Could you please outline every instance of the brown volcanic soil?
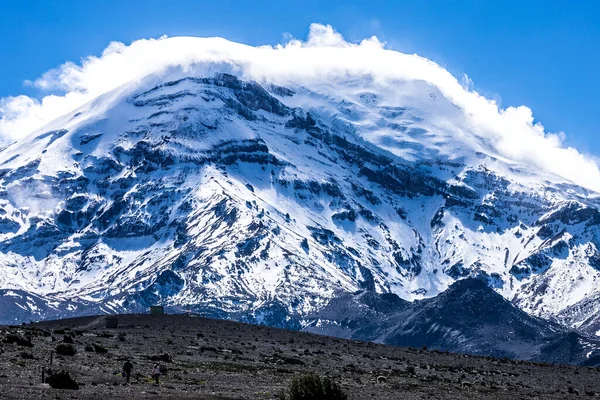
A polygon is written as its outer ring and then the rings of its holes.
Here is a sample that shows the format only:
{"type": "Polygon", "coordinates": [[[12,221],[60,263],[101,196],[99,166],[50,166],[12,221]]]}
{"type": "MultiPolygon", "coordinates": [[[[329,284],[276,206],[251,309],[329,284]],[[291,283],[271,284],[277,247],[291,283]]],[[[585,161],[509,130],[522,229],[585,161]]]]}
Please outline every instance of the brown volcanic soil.
{"type": "Polygon", "coordinates": [[[0,344],[0,399],[7,399],[208,399],[271,399],[295,377],[310,372],[331,377],[340,383],[351,399],[563,399],[600,396],[600,370],[595,368],[517,362],[366,343],[225,321],[178,315],[153,316],[147,315],[123,315],[119,317],[119,329],[105,329],[105,317],[88,317],[46,322],[0,329],[0,341],[13,332],[32,339],[32,348],[6,343],[0,344]],[[58,390],[41,383],[41,368],[49,364],[50,352],[65,338],[60,329],[74,332],[75,356],[54,356],[53,368],[68,370],[81,385],[79,390],[58,390]],[[169,369],[160,386],[153,385],[148,377],[153,363],[151,356],[169,354],[173,361],[161,363],[169,369]],[[134,367],[132,383],[126,386],[120,373],[125,357],[131,357],[134,367]],[[85,352],[85,346],[100,343],[109,353],[85,352]],[[385,377],[385,382],[376,382],[379,376],[385,377]],[[22,353],[31,353],[33,359],[22,353]]]}

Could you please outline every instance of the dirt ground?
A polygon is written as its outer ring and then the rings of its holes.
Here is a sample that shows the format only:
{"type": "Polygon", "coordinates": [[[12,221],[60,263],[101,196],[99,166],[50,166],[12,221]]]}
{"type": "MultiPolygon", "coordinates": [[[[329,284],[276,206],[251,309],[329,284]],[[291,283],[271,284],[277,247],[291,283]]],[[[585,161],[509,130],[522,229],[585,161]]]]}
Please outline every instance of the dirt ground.
{"type": "Polygon", "coordinates": [[[520,362],[366,343],[225,321],[178,315],[120,315],[117,328],[106,329],[106,317],[87,317],[0,328],[0,399],[7,399],[233,399],[272,399],[296,377],[309,372],[327,376],[340,383],[350,399],[565,399],[587,397],[600,397],[600,369],[594,368],[520,362]],[[80,386],[79,390],[54,389],[42,381],[42,371],[46,368],[67,370],[80,386]],[[168,369],[159,386],[153,384],[149,376],[155,359],[168,369]],[[77,353],[71,356],[51,354],[59,343],[72,341],[77,353]],[[121,375],[122,365],[128,357],[134,365],[133,377],[129,385],[121,375]],[[9,344],[17,337],[26,340],[9,344]]]}

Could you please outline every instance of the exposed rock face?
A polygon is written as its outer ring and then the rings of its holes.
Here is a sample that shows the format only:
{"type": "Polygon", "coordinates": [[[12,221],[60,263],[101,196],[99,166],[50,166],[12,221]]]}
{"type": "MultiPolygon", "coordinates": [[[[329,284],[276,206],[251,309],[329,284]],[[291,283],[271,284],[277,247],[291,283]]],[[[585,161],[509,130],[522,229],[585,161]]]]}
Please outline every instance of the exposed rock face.
{"type": "Polygon", "coordinates": [[[157,302],[178,309],[194,309],[213,315],[300,329],[332,300],[359,290],[372,294],[392,293],[406,301],[435,298],[457,280],[476,277],[525,312],[594,334],[598,327],[600,272],[598,195],[556,178],[495,156],[493,150],[474,135],[463,143],[437,131],[420,109],[407,104],[379,104],[377,93],[361,92],[333,97],[298,86],[286,88],[243,81],[232,75],[218,74],[212,77],[187,77],[104,98],[54,122],[47,128],[0,151],[0,286],[4,291],[0,323],[95,312],[140,311],[157,302]]]}
{"type": "Polygon", "coordinates": [[[328,305],[312,316],[306,330],[312,332],[396,345],[417,347],[426,346],[431,349],[518,359],[534,360],[555,363],[576,363],[590,365],[600,363],[600,340],[579,335],[556,324],[531,316],[520,310],[489,287],[481,279],[465,279],[456,282],[446,291],[433,298],[409,303],[392,294],[377,294],[365,291],[345,295],[331,301],[328,305]]]}

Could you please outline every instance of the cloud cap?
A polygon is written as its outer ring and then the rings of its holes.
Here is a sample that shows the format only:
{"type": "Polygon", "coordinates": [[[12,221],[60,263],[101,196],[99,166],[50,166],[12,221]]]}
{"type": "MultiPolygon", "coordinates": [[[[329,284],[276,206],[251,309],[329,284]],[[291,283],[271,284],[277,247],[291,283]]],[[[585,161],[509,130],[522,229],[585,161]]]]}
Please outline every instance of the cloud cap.
{"type": "Polygon", "coordinates": [[[439,119],[461,140],[467,135],[478,137],[500,156],[541,169],[596,191],[600,191],[600,171],[595,161],[574,149],[563,145],[564,135],[546,132],[542,124],[535,121],[531,109],[525,106],[501,108],[496,101],[485,98],[460,81],[441,66],[427,59],[414,54],[405,54],[388,49],[375,37],[365,39],[358,43],[349,43],[329,25],[312,24],[306,41],[292,39],[283,45],[255,47],[231,42],[221,38],[167,37],[137,40],[129,45],[113,42],[98,56],[85,57],[79,64],[67,63],[44,74],[32,84],[46,94],[40,100],[25,95],[0,99],[0,140],[5,142],[20,138],[105,93],[126,84],[134,85],[141,80],[153,76],[158,80],[175,67],[190,74],[212,73],[225,69],[246,79],[291,86],[303,86],[318,93],[340,96],[348,95],[348,85],[363,85],[363,89],[382,93],[387,103],[403,106],[400,102],[412,99],[421,105],[422,93],[411,93],[410,88],[419,87],[405,82],[424,82],[461,112],[449,112],[445,109],[432,108],[429,114],[439,119]]]}

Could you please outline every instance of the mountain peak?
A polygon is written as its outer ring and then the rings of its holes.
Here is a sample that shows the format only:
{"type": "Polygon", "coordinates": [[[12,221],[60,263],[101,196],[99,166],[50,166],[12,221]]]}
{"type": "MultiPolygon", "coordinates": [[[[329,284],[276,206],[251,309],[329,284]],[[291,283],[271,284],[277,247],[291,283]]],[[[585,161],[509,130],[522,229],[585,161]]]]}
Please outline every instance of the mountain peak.
{"type": "MultiPolygon", "coordinates": [[[[452,317],[470,327],[475,316],[491,326],[510,321],[523,321],[519,328],[542,341],[555,328],[521,312],[550,319],[567,310],[579,310],[568,322],[572,326],[594,317],[595,308],[581,306],[600,292],[590,282],[598,278],[595,213],[599,201],[582,188],[501,157],[472,131],[456,136],[455,125],[442,127],[444,118],[464,112],[437,95],[414,99],[411,95],[431,85],[411,82],[408,94],[397,97],[375,91],[377,83],[348,80],[331,86],[285,85],[248,80],[225,71],[202,76],[188,74],[158,81],[155,76],[111,92],[1,151],[0,287],[14,292],[14,307],[21,319],[99,312],[141,311],[154,304],[211,315],[297,328],[305,326],[329,304],[357,311],[366,322],[373,314],[395,321],[418,304],[426,308],[413,315],[431,321],[437,302],[442,302],[452,317]],[[361,290],[362,302],[348,306],[346,298],[361,290]]],[[[448,329],[459,329],[449,320],[448,329]]]]}

